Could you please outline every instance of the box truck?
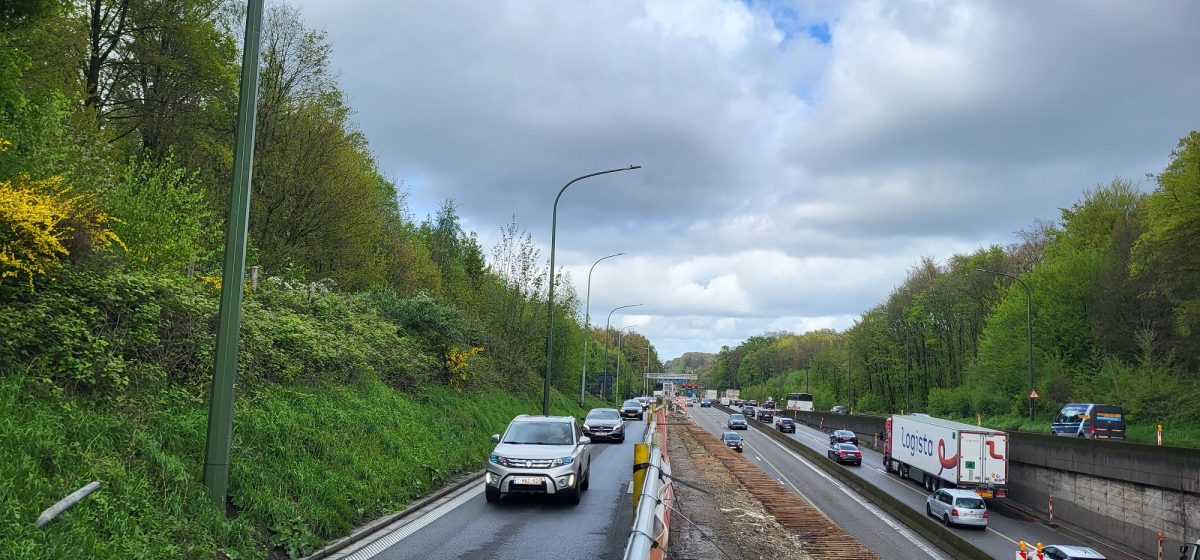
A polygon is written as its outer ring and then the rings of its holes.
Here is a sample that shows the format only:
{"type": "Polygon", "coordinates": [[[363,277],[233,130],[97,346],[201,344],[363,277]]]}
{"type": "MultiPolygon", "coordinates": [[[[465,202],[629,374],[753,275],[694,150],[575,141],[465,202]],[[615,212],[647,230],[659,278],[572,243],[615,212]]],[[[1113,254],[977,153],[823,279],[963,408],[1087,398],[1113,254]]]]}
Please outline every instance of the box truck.
{"type": "Polygon", "coordinates": [[[713,389],[705,389],[703,398],[710,401],[716,401],[718,397],[717,396],[717,390],[713,389]]]}
{"type": "Polygon", "coordinates": [[[970,489],[985,498],[998,498],[1007,496],[1008,458],[1008,440],[1005,432],[917,414],[913,415],[893,415],[885,420],[883,460],[886,471],[898,473],[902,478],[919,479],[930,492],[943,487],[970,489]]]}

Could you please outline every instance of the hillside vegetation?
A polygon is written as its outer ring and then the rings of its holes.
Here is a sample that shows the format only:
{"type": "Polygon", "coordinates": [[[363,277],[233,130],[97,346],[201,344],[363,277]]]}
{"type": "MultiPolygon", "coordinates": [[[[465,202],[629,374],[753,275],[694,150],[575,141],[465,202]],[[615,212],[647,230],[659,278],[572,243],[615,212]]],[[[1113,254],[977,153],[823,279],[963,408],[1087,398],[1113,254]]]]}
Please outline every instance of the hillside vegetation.
{"type": "MultiPolygon", "coordinates": [[[[530,236],[513,220],[489,249],[462,227],[454,199],[420,220],[406,206],[407,190],[382,174],[330,69],[330,47],[322,32],[306,26],[295,8],[272,1],[265,16],[254,155],[248,266],[239,358],[229,503],[224,512],[210,506],[201,481],[232,161],[242,13],[223,0],[122,1],[28,0],[0,8],[0,505],[0,558],[255,558],[298,555],[380,513],[397,509],[461,472],[479,469],[496,433],[516,414],[540,412],[545,355],[548,270],[530,236]],[[32,525],[41,510],[92,479],[102,481],[102,489],[44,529],[32,525]]],[[[582,328],[577,293],[566,276],[556,281],[554,353],[550,358],[555,412],[578,415],[579,371],[622,370],[622,394],[642,386],[637,372],[660,369],[656,351],[642,334],[628,333],[621,349],[600,350],[617,332],[582,328]]]]}
{"type": "Polygon", "coordinates": [[[1126,408],[1130,439],[1153,442],[1157,423],[1163,423],[1167,443],[1200,446],[1200,133],[1191,132],[1180,140],[1165,169],[1153,177],[1153,190],[1146,193],[1124,179],[1092,187],[1055,222],[1039,222],[1019,233],[1020,241],[1008,247],[992,246],[937,262],[927,258],[912,266],[904,283],[845,331],[824,330],[805,333],[767,333],[723,349],[701,379],[707,387],[738,387],[752,399],[798,391],[813,392],[818,409],[845,404],[860,412],[926,411],[939,416],[974,420],[979,416],[997,427],[1047,431],[1051,420],[1065,402],[1109,402],[1126,408]],[[1030,391],[1027,343],[1027,304],[1032,310],[1034,386],[1039,394],[1036,422],[1027,421],[1027,396],[1030,391]]]}

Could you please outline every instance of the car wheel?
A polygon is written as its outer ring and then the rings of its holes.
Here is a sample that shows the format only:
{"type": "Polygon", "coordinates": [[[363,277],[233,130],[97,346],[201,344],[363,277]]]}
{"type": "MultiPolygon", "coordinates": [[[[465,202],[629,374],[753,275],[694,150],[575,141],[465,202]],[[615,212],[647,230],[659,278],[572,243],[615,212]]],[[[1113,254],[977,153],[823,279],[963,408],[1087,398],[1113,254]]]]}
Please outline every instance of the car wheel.
{"type": "Polygon", "coordinates": [[[493,503],[498,502],[501,498],[501,493],[499,489],[494,487],[490,485],[485,485],[485,498],[488,503],[493,503]]]}
{"type": "Polygon", "coordinates": [[[927,501],[926,506],[926,514],[927,516],[931,516],[933,515],[931,507],[927,501]]]}
{"type": "Polygon", "coordinates": [[[950,527],[951,523],[950,518],[948,514],[943,514],[943,522],[946,527],[950,527]]]}
{"type": "Polygon", "coordinates": [[[564,500],[569,504],[574,505],[578,505],[581,500],[581,492],[579,486],[569,491],[564,494],[564,500]]]}

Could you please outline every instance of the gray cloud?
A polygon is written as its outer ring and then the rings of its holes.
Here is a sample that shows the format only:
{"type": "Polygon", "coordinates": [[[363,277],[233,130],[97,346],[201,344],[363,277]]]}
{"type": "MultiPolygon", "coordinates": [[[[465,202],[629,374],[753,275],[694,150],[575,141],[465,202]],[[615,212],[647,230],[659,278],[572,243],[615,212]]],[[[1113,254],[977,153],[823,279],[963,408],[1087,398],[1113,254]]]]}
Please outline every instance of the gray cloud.
{"type": "Polygon", "coordinates": [[[849,326],[856,314],[882,300],[921,256],[938,258],[1013,239],[1012,232],[1074,203],[1084,189],[1119,176],[1136,180],[1161,168],[1176,140],[1200,121],[1200,75],[1191,61],[1200,44],[1190,27],[1200,14],[1198,3],[824,2],[741,3],[734,0],[571,2],[376,2],[310,1],[302,6],[306,19],[328,32],[341,82],[386,174],[406,182],[418,217],[454,196],[465,222],[488,244],[512,215],[548,250],[552,195],[568,180],[584,173],[635,163],[645,169],[590,179],[573,187],[560,202],[557,261],[569,271],[581,295],[592,260],[619,250],[631,253],[598,266],[592,288],[592,320],[620,304],[644,302],[639,327],[667,358],[689,350],[713,350],[768,330],[849,326]],[[806,33],[808,26],[826,23],[832,40],[826,45],[806,33]]]}

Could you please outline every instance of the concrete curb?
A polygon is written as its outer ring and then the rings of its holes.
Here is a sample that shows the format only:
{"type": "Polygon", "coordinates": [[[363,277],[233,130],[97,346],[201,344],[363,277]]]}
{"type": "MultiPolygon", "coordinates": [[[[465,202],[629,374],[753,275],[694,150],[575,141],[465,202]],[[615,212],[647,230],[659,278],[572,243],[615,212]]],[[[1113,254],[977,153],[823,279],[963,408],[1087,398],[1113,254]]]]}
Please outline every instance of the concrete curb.
{"type": "Polygon", "coordinates": [[[327,558],[351,545],[358,543],[371,537],[381,530],[397,521],[406,517],[436,501],[473,484],[477,484],[484,475],[485,470],[480,470],[460,476],[456,481],[413,503],[403,510],[376,519],[352,531],[350,535],[330,542],[309,556],[300,560],[319,560],[327,558]]]}
{"type": "Polygon", "coordinates": [[[747,422],[755,429],[803,456],[829,474],[835,477],[949,554],[956,559],[985,560],[992,560],[993,557],[961,537],[945,529],[937,522],[920,512],[909,507],[889,494],[841,468],[830,464],[825,456],[769,427],[762,427],[760,422],[747,422]]]}

